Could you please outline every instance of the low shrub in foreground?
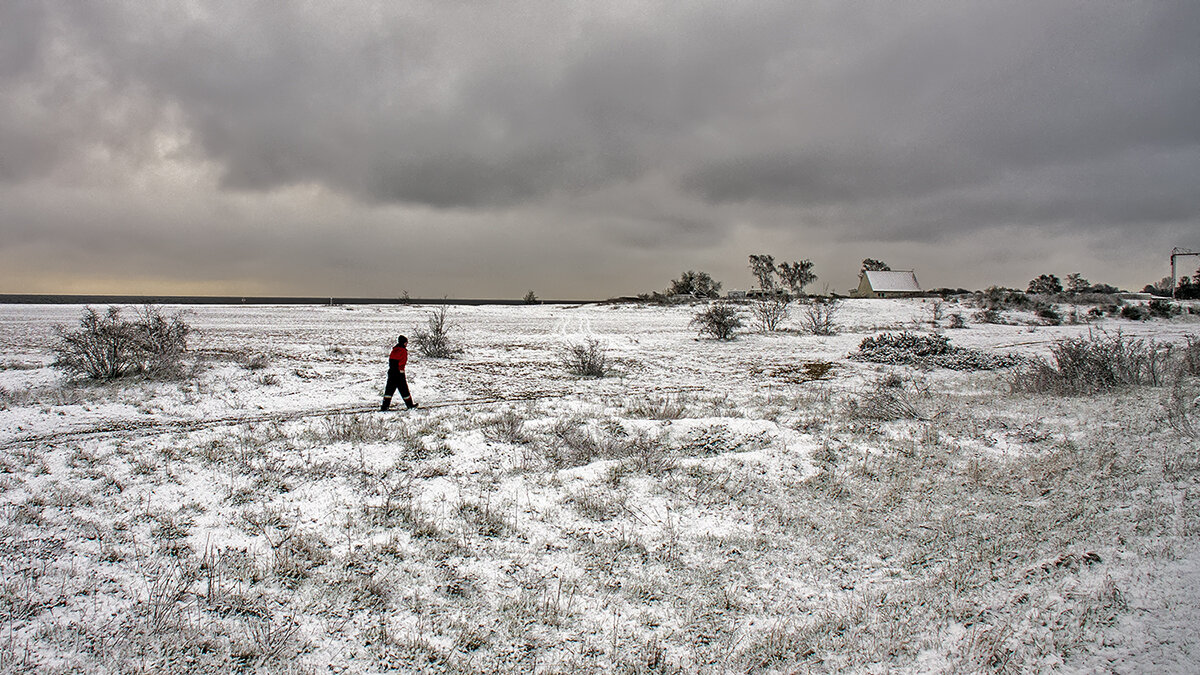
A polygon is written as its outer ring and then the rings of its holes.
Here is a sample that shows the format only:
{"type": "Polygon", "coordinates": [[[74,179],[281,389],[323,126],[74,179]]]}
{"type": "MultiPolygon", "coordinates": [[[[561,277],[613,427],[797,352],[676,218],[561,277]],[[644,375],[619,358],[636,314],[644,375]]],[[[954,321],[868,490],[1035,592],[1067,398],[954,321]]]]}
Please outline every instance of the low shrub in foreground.
{"type": "Polygon", "coordinates": [[[1182,374],[1195,376],[1200,375],[1200,337],[1189,336],[1185,338],[1185,343],[1180,349],[1180,365],[1182,374]]]}
{"type": "Polygon", "coordinates": [[[570,373],[582,377],[592,377],[597,378],[604,377],[609,373],[608,360],[606,351],[600,341],[595,339],[589,339],[584,342],[571,344],[564,347],[560,354],[563,364],[570,373]]]}
{"type": "Polygon", "coordinates": [[[61,326],[56,327],[58,342],[53,347],[56,357],[55,366],[61,368],[70,374],[84,375],[93,379],[109,380],[128,375],[143,374],[161,377],[176,377],[182,374],[182,361],[190,328],[178,314],[170,318],[164,317],[156,307],[148,306],[132,321],[123,320],[119,307],[110,306],[103,315],[89,306],[81,317],[78,330],[70,331],[61,326]]]}
{"type": "Polygon", "coordinates": [[[859,351],[855,358],[871,362],[898,365],[916,365],[933,366],[956,370],[990,370],[1014,366],[1018,358],[1007,355],[1000,355],[952,346],[945,336],[936,334],[922,335],[905,331],[900,333],[885,333],[864,339],[860,344],[859,351]]]}
{"type": "Polygon", "coordinates": [[[1124,335],[1100,333],[1078,338],[1068,338],[1057,341],[1051,348],[1051,360],[1037,360],[1015,372],[1010,379],[1010,389],[1015,392],[1046,393],[1065,395],[1093,394],[1128,385],[1160,385],[1165,383],[1172,370],[1173,346],[1124,335]]]}

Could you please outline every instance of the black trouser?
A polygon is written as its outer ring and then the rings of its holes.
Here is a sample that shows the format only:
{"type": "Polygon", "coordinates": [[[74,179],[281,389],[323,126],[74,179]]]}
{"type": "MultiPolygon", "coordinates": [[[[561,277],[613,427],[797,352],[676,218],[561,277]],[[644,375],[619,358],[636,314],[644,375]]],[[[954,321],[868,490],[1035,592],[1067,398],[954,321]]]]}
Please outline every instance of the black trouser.
{"type": "Polygon", "coordinates": [[[383,403],[383,409],[387,409],[390,405],[390,401],[397,389],[399,390],[401,397],[405,400],[406,404],[411,406],[411,395],[407,385],[405,373],[397,370],[388,370],[383,403]]]}

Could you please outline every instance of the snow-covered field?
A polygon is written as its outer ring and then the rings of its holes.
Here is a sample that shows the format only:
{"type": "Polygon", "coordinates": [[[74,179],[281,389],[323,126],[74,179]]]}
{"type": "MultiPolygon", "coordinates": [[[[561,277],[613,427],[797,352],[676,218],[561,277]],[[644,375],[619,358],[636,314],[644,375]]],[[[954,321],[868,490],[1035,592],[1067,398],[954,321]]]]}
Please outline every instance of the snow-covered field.
{"type": "MultiPolygon", "coordinates": [[[[833,336],[804,335],[794,316],[780,334],[743,333],[731,343],[699,339],[689,323],[697,307],[583,306],[451,307],[448,314],[463,353],[450,361],[424,358],[413,348],[408,373],[419,410],[377,413],[388,351],[398,333],[412,334],[433,309],[419,306],[167,307],[185,313],[196,370],[180,381],[71,382],[51,366],[56,324],[74,327],[82,307],[0,305],[0,670],[50,672],[662,672],[1198,672],[1200,663],[1200,442],[1164,422],[1171,386],[1130,388],[1084,398],[1010,394],[1007,371],[920,370],[847,359],[863,338],[886,330],[941,331],[958,347],[1043,357],[1056,339],[1102,330],[1172,343],[1200,334],[1196,315],[1144,322],[1107,318],[1090,324],[1040,326],[1034,316],[1009,313],[1013,325],[975,324],[970,306],[948,303],[939,309],[969,317],[965,330],[933,325],[930,300],[852,300],[841,306],[833,336]],[[563,349],[593,338],[603,345],[613,372],[605,378],[579,379],[562,366],[563,349]],[[869,407],[881,387],[897,393],[910,413],[891,420],[869,407]]],[[[1178,385],[1195,396],[1194,378],[1178,385]]]]}

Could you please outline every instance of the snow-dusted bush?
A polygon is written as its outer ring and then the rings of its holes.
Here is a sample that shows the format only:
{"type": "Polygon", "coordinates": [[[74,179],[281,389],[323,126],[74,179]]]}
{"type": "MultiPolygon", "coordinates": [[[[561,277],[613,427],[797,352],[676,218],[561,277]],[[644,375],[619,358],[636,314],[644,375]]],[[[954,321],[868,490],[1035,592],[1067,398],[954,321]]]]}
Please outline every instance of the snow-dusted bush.
{"type": "Polygon", "coordinates": [[[636,400],[627,406],[628,414],[633,417],[661,420],[671,420],[683,418],[687,411],[686,400],[678,397],[663,396],[636,400]]]}
{"type": "Polygon", "coordinates": [[[257,371],[270,367],[270,358],[264,354],[254,354],[252,355],[245,355],[244,360],[244,367],[251,371],[257,371]]]}
{"type": "Polygon", "coordinates": [[[170,318],[164,317],[156,307],[150,306],[143,309],[133,321],[123,320],[119,307],[111,306],[103,315],[91,307],[86,308],[79,325],[79,330],[71,331],[61,326],[56,327],[58,341],[53,347],[56,357],[55,365],[71,374],[84,375],[93,379],[109,380],[132,374],[145,374],[161,377],[176,377],[182,374],[183,357],[190,328],[178,314],[170,318]]]}
{"type": "Polygon", "coordinates": [[[881,386],[864,393],[860,398],[847,400],[845,413],[848,417],[884,421],[891,421],[901,419],[927,419],[916,402],[914,393],[903,387],[889,387],[881,386]]]}
{"type": "Polygon", "coordinates": [[[976,301],[980,308],[1002,310],[1027,308],[1033,302],[1027,294],[1021,291],[997,286],[992,286],[977,294],[976,301]]]}
{"type": "Polygon", "coordinates": [[[1160,299],[1156,298],[1149,301],[1147,306],[1147,310],[1151,318],[1158,318],[1169,319],[1182,313],[1181,308],[1176,304],[1160,299]]]}
{"type": "Polygon", "coordinates": [[[742,319],[735,308],[729,303],[720,302],[712,304],[695,315],[689,325],[696,326],[700,335],[706,335],[718,340],[732,340],[736,334],[736,330],[743,325],[742,319]]]}
{"type": "Polygon", "coordinates": [[[444,305],[430,313],[427,319],[426,327],[419,327],[414,330],[413,342],[419,352],[426,356],[437,358],[450,358],[462,352],[462,348],[455,344],[450,335],[455,326],[448,319],[448,308],[444,305]]]}
{"type": "Polygon", "coordinates": [[[391,441],[394,435],[392,428],[387,425],[382,418],[375,416],[352,414],[354,415],[332,415],[325,418],[321,423],[322,441],[333,443],[343,442],[350,443],[377,443],[391,441]]]}
{"type": "Polygon", "coordinates": [[[1005,323],[1002,310],[992,307],[985,307],[974,314],[973,318],[980,323],[991,324],[1001,324],[1005,323]]]}
{"type": "Polygon", "coordinates": [[[1191,335],[1186,336],[1184,345],[1180,349],[1180,366],[1182,374],[1195,376],[1200,375],[1200,339],[1191,335]]]}
{"type": "Polygon", "coordinates": [[[1054,304],[1039,301],[1035,303],[1034,308],[1035,314],[1048,325],[1060,325],[1062,322],[1062,316],[1059,312],[1054,304]]]}
{"type": "Polygon", "coordinates": [[[570,344],[563,347],[560,353],[561,361],[570,373],[578,376],[599,378],[604,377],[609,373],[608,357],[605,348],[598,339],[589,339],[583,342],[570,344]]]}
{"type": "Polygon", "coordinates": [[[751,305],[751,311],[759,326],[762,333],[776,332],[788,317],[789,313],[790,298],[784,295],[775,295],[756,301],[751,305]]]}
{"type": "Polygon", "coordinates": [[[1163,385],[1171,371],[1171,345],[1118,334],[1100,333],[1078,338],[1060,339],[1051,347],[1051,360],[1039,359],[1014,372],[1009,383],[1013,392],[1045,393],[1064,395],[1092,394],[1128,385],[1163,385]]]}
{"type": "Polygon", "coordinates": [[[525,419],[512,409],[508,409],[485,420],[485,425],[482,430],[484,435],[488,440],[519,445],[529,442],[530,438],[525,429],[525,419]]]}
{"type": "Polygon", "coordinates": [[[896,365],[914,365],[933,366],[957,370],[990,370],[1012,366],[1018,361],[1014,356],[991,354],[977,350],[954,347],[945,336],[936,334],[922,335],[905,331],[900,333],[885,333],[866,338],[860,343],[859,352],[853,357],[859,360],[896,365]]]}
{"type": "Polygon", "coordinates": [[[1129,304],[1121,307],[1120,313],[1122,317],[1131,320],[1140,321],[1148,319],[1150,314],[1146,307],[1138,304],[1129,304]]]}
{"type": "Polygon", "coordinates": [[[1169,426],[1184,435],[1194,438],[1200,438],[1200,398],[1195,390],[1186,389],[1181,379],[1176,384],[1171,394],[1162,401],[1166,419],[1169,426]]]}
{"type": "Polygon", "coordinates": [[[835,335],[834,321],[841,307],[841,302],[835,298],[815,298],[805,306],[801,322],[806,330],[815,335],[835,335]]]}

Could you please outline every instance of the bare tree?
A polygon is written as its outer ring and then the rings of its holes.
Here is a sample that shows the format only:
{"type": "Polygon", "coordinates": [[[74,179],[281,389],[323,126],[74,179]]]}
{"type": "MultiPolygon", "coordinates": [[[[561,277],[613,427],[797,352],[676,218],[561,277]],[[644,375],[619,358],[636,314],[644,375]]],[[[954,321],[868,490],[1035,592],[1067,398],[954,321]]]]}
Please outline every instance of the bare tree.
{"type": "Polygon", "coordinates": [[[778,265],[778,274],[782,281],[798,296],[804,295],[804,287],[818,279],[817,275],[812,271],[814,266],[811,260],[803,260],[791,263],[785,262],[778,265]]]}
{"type": "Polygon", "coordinates": [[[860,272],[873,271],[890,271],[891,269],[888,264],[880,260],[869,258],[867,258],[862,261],[862,267],[860,272]]]}
{"type": "Polygon", "coordinates": [[[776,283],[775,276],[777,272],[773,256],[769,255],[749,255],[749,265],[758,282],[760,289],[764,291],[773,291],[776,287],[776,283]]]}

